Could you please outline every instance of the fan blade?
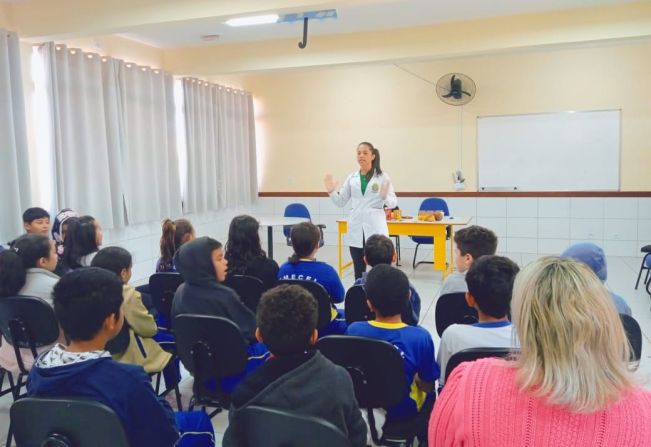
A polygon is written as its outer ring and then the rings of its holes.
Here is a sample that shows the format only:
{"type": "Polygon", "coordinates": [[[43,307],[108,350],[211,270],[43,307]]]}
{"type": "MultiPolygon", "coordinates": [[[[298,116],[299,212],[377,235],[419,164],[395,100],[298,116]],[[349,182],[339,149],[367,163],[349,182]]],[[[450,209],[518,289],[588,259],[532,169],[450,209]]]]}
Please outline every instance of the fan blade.
{"type": "Polygon", "coordinates": [[[451,79],[450,83],[452,90],[454,87],[454,86],[456,75],[453,74],[451,79]]]}
{"type": "Polygon", "coordinates": [[[442,98],[449,98],[455,95],[453,94],[455,93],[450,92],[452,93],[448,93],[447,95],[442,95],[442,98]]]}
{"type": "Polygon", "coordinates": [[[468,96],[473,96],[471,94],[465,91],[462,91],[462,93],[468,96]]]}

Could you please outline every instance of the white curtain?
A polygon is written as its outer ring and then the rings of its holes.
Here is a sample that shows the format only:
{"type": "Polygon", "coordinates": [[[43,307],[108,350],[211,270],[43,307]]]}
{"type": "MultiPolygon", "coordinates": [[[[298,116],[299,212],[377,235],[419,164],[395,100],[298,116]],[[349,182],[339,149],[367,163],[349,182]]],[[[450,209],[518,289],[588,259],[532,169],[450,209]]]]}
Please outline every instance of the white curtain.
{"type": "Polygon", "coordinates": [[[174,96],[174,80],[170,74],[116,60],[119,67],[118,72],[121,112],[120,117],[123,130],[123,138],[122,152],[125,165],[123,176],[125,195],[125,204],[129,223],[139,223],[182,214],[181,203],[181,195],[176,147],[174,96]]]}
{"type": "Polygon", "coordinates": [[[123,189],[121,179],[121,140],[118,110],[118,83],[116,66],[111,60],[48,42],[40,47],[39,52],[43,58],[45,70],[45,90],[49,104],[49,117],[51,122],[52,148],[54,152],[55,190],[55,201],[57,209],[69,207],[83,214],[89,214],[95,217],[107,228],[124,226],[126,222],[123,201],[123,189]]]}
{"type": "Polygon", "coordinates": [[[55,155],[56,201],[57,208],[70,207],[84,214],[94,215],[106,228],[121,227],[127,224],[150,221],[181,214],[180,184],[176,167],[173,91],[173,82],[170,75],[117,60],[49,43],[42,46],[39,51],[44,58],[46,91],[50,106],[50,118],[52,130],[52,149],[55,155]]]}
{"type": "Polygon", "coordinates": [[[27,138],[23,89],[22,85],[19,40],[16,34],[0,28],[0,164],[2,173],[0,177],[0,191],[2,191],[2,212],[0,216],[0,243],[4,243],[8,240],[14,238],[22,232],[22,221],[21,214],[23,210],[31,206],[27,138]]]}
{"type": "Polygon", "coordinates": [[[187,150],[187,183],[184,212],[199,212],[250,204],[257,194],[256,154],[253,103],[250,93],[232,89],[186,77],[183,81],[187,150]]]}

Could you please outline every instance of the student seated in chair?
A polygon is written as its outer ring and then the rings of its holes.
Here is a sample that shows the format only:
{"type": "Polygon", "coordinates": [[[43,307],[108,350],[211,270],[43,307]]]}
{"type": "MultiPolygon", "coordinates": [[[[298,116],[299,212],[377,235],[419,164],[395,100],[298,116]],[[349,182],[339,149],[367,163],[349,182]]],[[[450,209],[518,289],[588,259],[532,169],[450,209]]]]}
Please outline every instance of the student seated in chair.
{"type": "Polygon", "coordinates": [[[229,414],[229,425],[224,436],[223,446],[238,446],[242,444],[239,438],[237,419],[240,411],[251,405],[287,410],[324,419],[339,428],[350,441],[353,447],[366,446],[366,426],[356,402],[351,378],[345,369],[332,363],[314,348],[318,336],[316,328],[317,318],[317,303],[310,293],[297,285],[281,285],[268,291],[262,296],[257,312],[257,338],[268,346],[273,356],[261,367],[241,382],[232,395],[232,404],[229,414]]]}
{"type": "Polygon", "coordinates": [[[29,396],[44,397],[81,397],[101,402],[114,410],[120,418],[131,446],[173,446],[179,437],[173,411],[165,400],[156,396],[148,376],[140,366],[125,364],[114,361],[105,349],[105,344],[119,333],[124,322],[123,299],[123,284],[114,273],[98,268],[90,267],[78,269],[64,276],[54,288],[54,310],[64,332],[70,340],[68,348],[58,344],[39,357],[29,376],[27,387],[29,396]]]}
{"type": "MultiPolygon", "coordinates": [[[[366,239],[364,249],[364,263],[372,268],[379,264],[393,265],[397,260],[397,254],[393,243],[389,237],[383,235],[375,234],[366,239]]],[[[421,300],[413,284],[410,281],[410,296],[412,317],[404,322],[410,325],[414,326],[418,325],[420,314],[421,304],[421,300]]],[[[363,272],[361,277],[355,281],[354,285],[365,285],[367,272],[363,272]]]]}
{"type": "MultiPolygon", "coordinates": [[[[288,279],[313,281],[322,285],[328,293],[333,303],[343,303],[345,295],[345,289],[335,269],[328,264],[317,260],[316,255],[319,249],[319,244],[321,236],[319,228],[310,222],[303,222],[292,227],[291,234],[291,241],[295,253],[280,268],[278,274],[278,280],[288,279]]],[[[336,309],[333,305],[331,323],[322,330],[321,336],[346,333],[346,322],[342,311],[336,309]]]]}
{"type": "Polygon", "coordinates": [[[132,272],[132,255],[122,247],[108,247],[100,250],[93,259],[92,266],[102,268],[112,272],[123,282],[124,316],[130,327],[129,344],[126,351],[112,355],[116,361],[138,365],[142,366],[147,373],[164,372],[166,383],[170,388],[179,381],[175,370],[175,364],[169,364],[172,357],[170,353],[165,351],[153,338],[156,334],[158,329],[154,318],[147,310],[142,301],[141,295],[129,282],[132,272]]]}
{"type": "Polygon", "coordinates": [[[454,249],[454,258],[456,270],[447,277],[444,281],[438,296],[454,293],[464,293],[468,291],[465,279],[466,273],[470,267],[480,256],[487,255],[494,255],[496,251],[498,242],[496,236],[490,229],[474,225],[458,230],[454,235],[455,248],[454,249]]]}
{"type": "Polygon", "coordinates": [[[432,392],[439,375],[439,368],[435,360],[434,344],[430,333],[422,327],[406,325],[401,319],[401,313],[405,303],[409,298],[409,281],[404,272],[392,266],[381,264],[376,266],[368,273],[365,286],[370,309],[375,312],[376,319],[371,321],[355,322],[348,327],[347,335],[367,337],[386,341],[394,345],[400,352],[404,360],[407,379],[405,386],[405,398],[395,406],[386,409],[386,424],[414,418],[422,409],[429,410],[434,399],[432,392]]]}
{"type": "MultiPolygon", "coordinates": [[[[185,281],[176,291],[172,305],[172,318],[182,314],[193,314],[223,317],[232,321],[238,326],[243,337],[249,344],[248,348],[249,360],[247,367],[247,372],[252,371],[264,362],[269,355],[267,348],[264,344],[257,342],[255,334],[256,326],[255,316],[243,303],[234,290],[222,284],[226,277],[228,266],[228,262],[224,256],[223,248],[221,243],[209,237],[200,237],[184,244],[175,255],[174,262],[185,281]]],[[[226,390],[231,390],[239,379],[234,382],[221,383],[226,390]]]]}
{"type": "Polygon", "coordinates": [[[482,347],[503,348],[508,348],[513,346],[512,327],[508,317],[514,280],[519,270],[518,266],[508,258],[491,255],[478,258],[471,266],[466,275],[468,290],[465,295],[467,304],[478,311],[478,322],[472,325],[460,324],[452,324],[443,332],[438,353],[437,361],[441,369],[441,378],[438,382],[442,385],[445,379],[445,369],[450,358],[454,354],[465,349],[482,347]]]}

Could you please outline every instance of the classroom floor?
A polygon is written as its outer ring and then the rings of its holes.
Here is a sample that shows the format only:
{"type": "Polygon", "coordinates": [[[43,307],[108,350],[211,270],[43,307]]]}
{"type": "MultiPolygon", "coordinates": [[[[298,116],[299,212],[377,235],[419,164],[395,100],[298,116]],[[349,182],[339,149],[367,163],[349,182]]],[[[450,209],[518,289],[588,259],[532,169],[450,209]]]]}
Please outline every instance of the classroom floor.
{"type": "MultiPolygon", "coordinates": [[[[651,389],[651,298],[643,287],[633,290],[640,262],[639,258],[630,258],[614,257],[608,259],[609,286],[617,293],[626,299],[633,311],[633,315],[643,329],[643,348],[641,362],[636,374],[643,386],[651,389]]],[[[422,264],[414,271],[411,266],[411,260],[413,256],[413,250],[402,250],[402,268],[416,287],[422,300],[421,320],[420,324],[431,332],[436,348],[440,341],[435,329],[434,308],[434,299],[438,294],[442,282],[440,273],[434,272],[429,264],[422,264]]],[[[9,410],[12,401],[10,396],[2,396],[0,400],[0,436],[5,444],[9,410]]],[[[228,412],[225,411],[212,418],[217,440],[217,445],[221,445],[221,440],[228,423],[228,412]]],[[[319,252],[318,259],[336,266],[336,247],[326,246],[319,252]]],[[[184,408],[186,408],[191,395],[192,380],[186,372],[181,387],[184,408]]],[[[280,265],[291,253],[290,248],[283,244],[275,244],[274,249],[275,258],[280,265]]],[[[348,269],[342,281],[346,289],[352,285],[353,281],[352,269],[348,269]]],[[[420,250],[419,259],[431,259],[431,251],[420,250]]]]}

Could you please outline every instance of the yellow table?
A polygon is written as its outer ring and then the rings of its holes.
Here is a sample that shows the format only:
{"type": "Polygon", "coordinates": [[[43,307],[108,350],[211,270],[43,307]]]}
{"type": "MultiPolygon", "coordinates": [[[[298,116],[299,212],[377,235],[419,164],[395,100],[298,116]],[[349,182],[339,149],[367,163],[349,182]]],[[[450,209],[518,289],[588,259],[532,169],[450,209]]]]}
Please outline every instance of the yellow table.
{"type": "MultiPolygon", "coordinates": [[[[435,222],[426,222],[413,219],[393,220],[387,222],[389,234],[403,236],[426,236],[433,237],[434,241],[433,260],[433,269],[442,272],[444,278],[451,272],[453,267],[452,262],[447,263],[446,242],[446,229],[450,227],[450,253],[452,253],[453,239],[453,232],[454,226],[461,225],[466,225],[470,222],[471,218],[456,217],[447,217],[442,220],[435,222]]],[[[344,264],[342,252],[343,250],[343,236],[347,231],[347,220],[338,220],[338,268],[339,276],[342,277],[344,271],[352,265],[352,261],[344,264]]]]}

